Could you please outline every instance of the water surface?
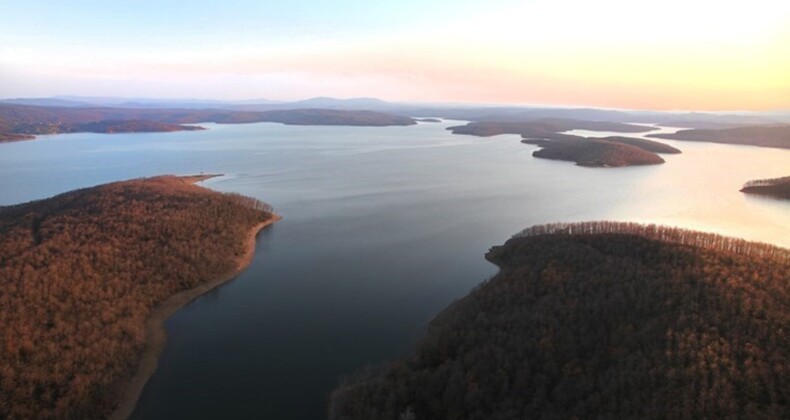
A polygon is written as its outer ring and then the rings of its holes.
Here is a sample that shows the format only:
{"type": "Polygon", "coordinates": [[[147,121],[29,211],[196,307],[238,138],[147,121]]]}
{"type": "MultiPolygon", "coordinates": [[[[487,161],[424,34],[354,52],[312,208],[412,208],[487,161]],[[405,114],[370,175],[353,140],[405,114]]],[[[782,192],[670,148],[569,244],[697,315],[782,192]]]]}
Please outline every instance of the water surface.
{"type": "Polygon", "coordinates": [[[664,141],[684,151],[682,155],[665,155],[665,165],[627,168],[581,168],[570,163],[531,158],[536,147],[519,143],[519,136],[476,137],[452,135],[443,128],[459,123],[450,121],[406,127],[295,127],[268,123],[237,125],[206,124],[208,131],[146,134],[78,134],[47,136],[35,141],[0,145],[0,204],[12,204],[111,181],[163,174],[224,173],[228,176],[204,182],[213,189],[243,193],[271,203],[284,219],[260,235],[253,264],[237,279],[194,301],[167,321],[169,339],[158,369],[145,388],[133,417],[141,419],[192,418],[248,418],[299,419],[322,418],[326,394],[340,376],[362,366],[407,353],[426,324],[440,310],[497,270],[482,258],[486,250],[521,229],[536,223],[606,219],[665,223],[790,246],[790,203],[745,195],[737,191],[746,180],[789,175],[790,151],[692,142],[664,141]]]}

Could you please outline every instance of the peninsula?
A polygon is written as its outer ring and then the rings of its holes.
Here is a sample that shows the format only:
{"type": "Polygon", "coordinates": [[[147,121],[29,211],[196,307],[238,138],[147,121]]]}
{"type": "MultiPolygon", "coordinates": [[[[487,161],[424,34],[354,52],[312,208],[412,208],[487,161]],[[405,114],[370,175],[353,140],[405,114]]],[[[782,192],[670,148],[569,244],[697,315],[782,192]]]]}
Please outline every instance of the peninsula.
{"type": "Polygon", "coordinates": [[[619,136],[613,136],[601,138],[570,135],[562,132],[577,129],[599,131],[608,131],[628,133],[650,132],[656,127],[611,122],[578,120],[554,118],[546,118],[534,121],[512,122],[496,122],[486,121],[469,123],[463,126],[448,127],[455,134],[465,134],[486,137],[504,134],[517,134],[523,137],[522,143],[538,145],[541,149],[532,153],[534,157],[548,159],[574,161],[578,166],[597,167],[615,167],[660,164],[665,162],[657,153],[680,153],[680,150],[662,143],[643,139],[619,136]]]}
{"type": "Polygon", "coordinates": [[[642,133],[657,130],[651,126],[629,124],[614,122],[596,121],[556,118],[545,118],[532,121],[515,122],[511,121],[483,121],[471,122],[462,126],[455,126],[446,128],[454,134],[464,134],[485,137],[504,134],[518,134],[525,138],[536,137],[544,138],[553,134],[576,129],[580,130],[605,131],[623,133],[642,133]]]}
{"type": "Polygon", "coordinates": [[[0,134],[0,142],[10,142],[26,140],[30,140],[35,138],[35,136],[24,134],[1,133],[0,134]]]}
{"type": "Polygon", "coordinates": [[[774,125],[766,125],[748,126],[719,129],[697,129],[681,130],[675,133],[661,134],[649,134],[650,137],[687,141],[710,142],[716,143],[759,146],[760,147],[769,147],[790,149],[790,124],[776,124],[774,125]]]}
{"type": "Polygon", "coordinates": [[[790,176],[785,177],[769,179],[753,180],[746,183],[740,191],[749,194],[753,194],[766,196],[783,199],[790,199],[790,176]]]}
{"type": "Polygon", "coordinates": [[[499,266],[501,272],[446,309],[431,322],[426,336],[411,356],[349,376],[330,396],[329,419],[410,418],[476,419],[493,418],[787,418],[790,413],[787,368],[790,364],[787,327],[790,323],[787,282],[790,269],[790,250],[738,239],[668,227],[611,222],[541,225],[521,232],[501,246],[493,247],[485,257],[499,266]]]}
{"type": "Polygon", "coordinates": [[[186,125],[210,122],[222,124],[268,122],[282,123],[288,125],[399,126],[413,125],[417,123],[413,118],[380,112],[330,109],[301,109],[253,111],[218,109],[161,109],[94,107],[67,107],[8,104],[0,104],[0,133],[4,133],[0,141],[9,136],[25,136],[10,139],[15,140],[29,139],[31,135],[83,132],[109,133],[132,132],[162,132],[186,130],[202,130],[200,126],[186,125]]]}
{"type": "Polygon", "coordinates": [[[154,369],[165,339],[163,321],[193,298],[234,277],[251,261],[257,231],[279,219],[268,205],[252,198],[216,192],[191,184],[213,175],[189,177],[165,176],[114,183],[69,192],[51,198],[0,208],[0,318],[0,367],[3,379],[0,383],[0,418],[105,418],[117,408],[120,418],[130,412],[143,385],[154,369]]]}

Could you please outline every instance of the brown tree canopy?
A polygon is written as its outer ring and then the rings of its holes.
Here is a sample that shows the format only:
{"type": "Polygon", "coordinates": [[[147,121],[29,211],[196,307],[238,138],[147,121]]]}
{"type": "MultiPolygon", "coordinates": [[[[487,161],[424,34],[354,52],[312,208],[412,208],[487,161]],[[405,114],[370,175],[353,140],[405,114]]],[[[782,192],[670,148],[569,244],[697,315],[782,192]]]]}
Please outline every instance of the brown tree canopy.
{"type": "Polygon", "coordinates": [[[362,371],[344,380],[330,398],[330,419],[532,419],[615,418],[790,418],[790,250],[681,229],[612,222],[543,225],[526,230],[486,255],[502,271],[439,314],[412,356],[362,371]]]}
{"type": "Polygon", "coordinates": [[[145,343],[145,321],[155,305],[172,295],[233,271],[245,250],[244,244],[253,227],[272,217],[272,209],[261,201],[239,195],[223,194],[193,185],[186,179],[166,176],[110,184],[66,193],[49,199],[0,208],[0,386],[0,418],[103,418],[111,411],[124,380],[132,374],[145,343]]]}

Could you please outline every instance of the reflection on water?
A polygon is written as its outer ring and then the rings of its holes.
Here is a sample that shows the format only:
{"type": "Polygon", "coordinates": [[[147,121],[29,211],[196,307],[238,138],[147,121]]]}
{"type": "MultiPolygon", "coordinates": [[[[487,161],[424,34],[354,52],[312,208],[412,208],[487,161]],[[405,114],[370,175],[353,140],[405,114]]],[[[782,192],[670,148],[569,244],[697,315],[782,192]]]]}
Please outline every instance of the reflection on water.
{"type": "Polygon", "coordinates": [[[168,321],[169,340],[158,369],[146,387],[134,418],[322,418],[325,395],[341,375],[362,365],[388,359],[408,351],[427,321],[446,305],[497,270],[482,258],[485,251],[528,225],[549,222],[605,219],[667,223],[790,246],[790,203],[744,195],[737,190],[746,180],[789,175],[790,151],[783,150],[662,140],[684,151],[679,155],[665,155],[665,165],[611,169],[577,167],[570,163],[531,158],[534,146],[520,144],[518,136],[483,138],[452,135],[443,129],[458,122],[387,128],[291,127],[273,124],[223,125],[207,124],[207,131],[154,134],[79,134],[52,136],[35,141],[0,145],[0,204],[11,204],[110,181],[168,173],[222,172],[229,175],[205,182],[212,188],[255,196],[272,204],[285,219],[260,235],[253,264],[238,279],[196,300],[168,321]]]}

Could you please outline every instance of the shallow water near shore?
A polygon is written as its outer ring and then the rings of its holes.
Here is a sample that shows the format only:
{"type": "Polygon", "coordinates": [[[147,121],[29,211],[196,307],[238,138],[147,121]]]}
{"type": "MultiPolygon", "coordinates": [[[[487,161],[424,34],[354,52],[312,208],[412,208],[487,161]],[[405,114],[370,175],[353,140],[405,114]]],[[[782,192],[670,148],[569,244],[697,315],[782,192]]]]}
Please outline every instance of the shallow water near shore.
{"type": "Polygon", "coordinates": [[[408,352],[428,321],[448,304],[497,271],[482,258],[485,251],[525,227],[538,223],[603,219],[663,223],[790,246],[790,202],[744,195],[738,191],[747,180],[789,175],[790,150],[660,140],[684,151],[679,155],[664,155],[664,165],[612,169],[575,167],[572,163],[532,158],[533,146],[521,144],[518,136],[477,137],[452,135],[443,128],[459,123],[450,121],[406,127],[297,127],[274,124],[206,125],[207,131],[145,134],[77,134],[45,136],[38,140],[0,145],[0,205],[12,204],[111,181],[163,174],[225,173],[202,184],[211,188],[254,196],[271,204],[284,219],[260,233],[252,265],[237,279],[195,300],[167,321],[169,338],[157,370],[145,388],[132,418],[245,418],[306,419],[323,417],[326,396],[341,376],[367,364],[389,359],[408,352]]]}

